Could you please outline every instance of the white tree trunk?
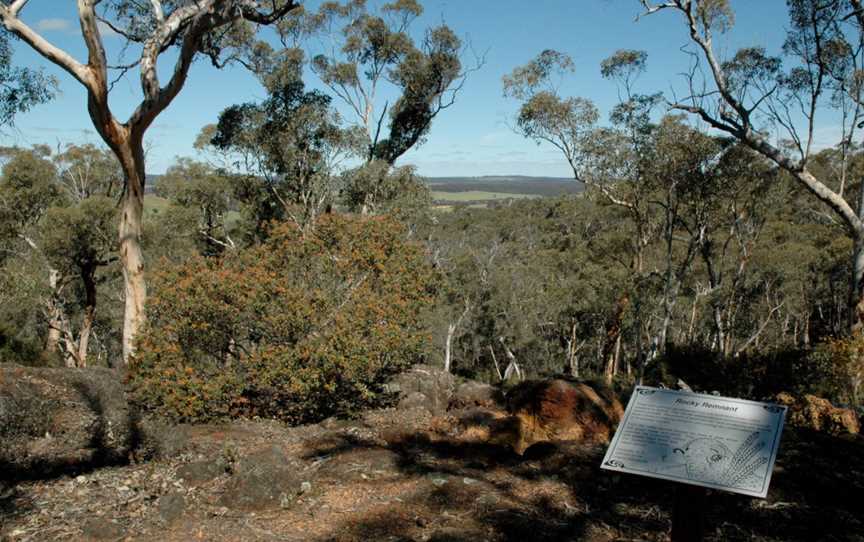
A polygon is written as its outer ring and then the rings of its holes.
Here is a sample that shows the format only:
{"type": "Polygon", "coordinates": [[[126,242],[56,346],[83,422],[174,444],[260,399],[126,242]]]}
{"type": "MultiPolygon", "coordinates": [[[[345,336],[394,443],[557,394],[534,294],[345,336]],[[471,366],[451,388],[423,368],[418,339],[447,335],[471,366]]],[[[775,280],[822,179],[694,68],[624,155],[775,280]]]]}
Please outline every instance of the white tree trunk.
{"type": "Polygon", "coordinates": [[[449,373],[451,368],[452,352],[452,340],[455,333],[456,327],[456,323],[449,323],[448,328],[447,335],[445,341],[444,369],[444,370],[449,373]]]}
{"type": "Polygon", "coordinates": [[[126,141],[126,147],[116,151],[122,165],[126,181],[126,189],[122,203],[122,210],[119,229],[120,257],[124,280],[125,302],[122,343],[123,347],[123,364],[127,364],[134,351],[134,340],[145,320],[145,307],[147,292],[144,271],[144,260],[141,243],[143,216],[144,183],[145,179],[143,146],[140,141],[126,141]]]}

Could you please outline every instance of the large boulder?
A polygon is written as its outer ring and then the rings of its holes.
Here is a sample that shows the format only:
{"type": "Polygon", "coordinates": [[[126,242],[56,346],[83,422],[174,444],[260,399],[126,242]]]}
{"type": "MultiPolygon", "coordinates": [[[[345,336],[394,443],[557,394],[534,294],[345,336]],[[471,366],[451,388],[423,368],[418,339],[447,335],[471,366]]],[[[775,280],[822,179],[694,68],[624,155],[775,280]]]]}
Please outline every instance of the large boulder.
{"type": "Polygon", "coordinates": [[[106,368],[34,368],[0,363],[0,470],[7,478],[30,477],[36,473],[44,475],[125,459],[138,440],[137,425],[130,410],[119,373],[106,368]]]}
{"type": "Polygon", "coordinates": [[[475,381],[468,381],[459,385],[450,400],[450,408],[492,407],[497,405],[502,401],[503,397],[499,389],[491,385],[475,381]]]}
{"type": "Polygon", "coordinates": [[[511,446],[516,453],[521,455],[532,445],[539,442],[575,441],[595,444],[608,443],[623,415],[622,405],[609,388],[555,379],[524,382],[512,390],[507,397],[509,417],[494,421],[490,441],[511,446]]]}
{"type": "Polygon", "coordinates": [[[239,460],[220,500],[220,504],[229,508],[248,511],[263,510],[281,507],[288,507],[300,493],[302,482],[302,465],[297,464],[277,445],[253,452],[239,460]]]}
{"type": "Polygon", "coordinates": [[[782,392],[775,397],[777,402],[788,407],[787,420],[790,425],[814,430],[834,435],[850,434],[857,435],[860,431],[860,419],[854,410],[835,406],[828,400],[817,396],[806,394],[802,397],[796,397],[788,393],[782,392]]]}
{"type": "Polygon", "coordinates": [[[451,397],[456,389],[456,378],[451,374],[441,369],[426,365],[415,365],[407,371],[396,376],[386,387],[389,392],[398,394],[400,399],[398,407],[406,409],[410,408],[423,407],[435,414],[440,414],[447,410],[451,397]]]}

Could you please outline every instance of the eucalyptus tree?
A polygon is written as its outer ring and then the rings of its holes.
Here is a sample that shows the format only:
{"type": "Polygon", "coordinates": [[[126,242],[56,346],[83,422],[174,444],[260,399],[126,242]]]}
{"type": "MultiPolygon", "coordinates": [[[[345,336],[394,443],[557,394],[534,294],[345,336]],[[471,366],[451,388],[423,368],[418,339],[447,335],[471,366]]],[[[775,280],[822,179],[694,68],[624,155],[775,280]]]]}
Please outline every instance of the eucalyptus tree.
{"type": "MultiPolygon", "coordinates": [[[[341,128],[339,115],[331,106],[331,98],[317,90],[307,91],[300,75],[301,66],[293,62],[286,67],[284,61],[276,65],[276,71],[263,73],[262,78],[268,93],[267,98],[260,103],[248,103],[231,106],[222,112],[210,138],[212,146],[235,157],[235,167],[245,174],[254,176],[244,181],[251,185],[260,184],[261,191],[278,210],[271,210],[267,213],[287,218],[302,228],[313,226],[318,215],[335,202],[337,174],[335,169],[345,159],[355,154],[358,146],[356,131],[341,128]]],[[[262,195],[246,191],[246,195],[256,200],[262,195]]]]}
{"type": "Polygon", "coordinates": [[[524,137],[556,147],[568,162],[575,180],[583,182],[609,204],[623,211],[633,229],[630,239],[631,257],[627,264],[631,271],[630,279],[616,300],[607,323],[606,338],[603,350],[607,377],[612,378],[618,364],[622,329],[625,313],[635,299],[637,357],[641,357],[641,301],[635,289],[644,270],[645,251],[658,232],[647,195],[649,188],[644,171],[652,130],[651,115],[659,100],[658,95],[645,95],[635,92],[635,83],[645,69],[647,56],[643,51],[619,50],[601,63],[601,75],[618,83],[619,102],[610,115],[612,127],[598,127],[600,114],[593,102],[586,98],[561,95],[559,88],[563,79],[575,71],[574,63],[568,54],[546,49],[534,59],[503,77],[504,95],[520,101],[514,129],[524,137]]]}
{"type": "Polygon", "coordinates": [[[220,254],[226,250],[233,250],[237,248],[228,220],[228,214],[236,203],[233,192],[234,186],[231,176],[206,163],[198,162],[188,158],[180,158],[166,170],[165,174],[161,177],[157,189],[157,193],[191,214],[194,221],[194,235],[201,253],[211,256],[220,254]]]}
{"type": "Polygon", "coordinates": [[[81,201],[93,196],[103,196],[107,198],[117,197],[122,190],[123,182],[123,173],[118,162],[111,151],[107,148],[88,143],[82,145],[68,144],[59,152],[53,156],[53,160],[58,170],[58,181],[63,192],[73,201],[81,201]]]}
{"type": "Polygon", "coordinates": [[[789,0],[789,26],[781,57],[771,56],[762,47],[744,47],[724,61],[715,46],[715,37],[733,27],[734,14],[727,0],[640,0],[646,15],[667,11],[678,12],[697,51],[691,58],[704,60],[708,75],[704,75],[695,62],[688,72],[688,95],[671,103],[670,107],[695,115],[712,128],[728,134],[776,164],[820,202],[824,203],[844,226],[854,243],[849,302],[849,323],[851,331],[860,329],[864,318],[864,189],[849,199],[846,164],[854,136],[861,123],[862,79],[864,63],[864,8],[860,0],[789,0]],[[835,121],[825,111],[833,108],[839,110],[842,126],[839,147],[844,159],[839,175],[817,175],[812,160],[819,128],[835,121]]]}
{"type": "Polygon", "coordinates": [[[5,29],[52,63],[60,67],[87,90],[87,110],[97,132],[118,158],[124,177],[118,235],[125,287],[125,309],[123,331],[123,359],[126,363],[133,351],[133,340],[145,319],[146,286],[141,241],[145,176],[144,136],[146,131],[182,90],[194,60],[199,53],[208,56],[214,65],[221,66],[226,61],[239,57],[236,45],[249,42],[240,38],[251,35],[255,27],[273,24],[297,6],[293,0],[202,0],[192,1],[78,0],[77,12],[87,56],[86,61],[81,61],[48,40],[22,18],[28,4],[28,0],[4,0],[0,6],[0,21],[5,29]],[[125,123],[114,116],[109,99],[113,85],[112,71],[119,70],[120,76],[133,69],[139,72],[141,100],[125,123]],[[135,46],[123,49],[139,51],[137,60],[116,64],[109,61],[102,38],[106,26],[135,46]],[[170,49],[177,51],[168,80],[163,82],[157,65],[170,49]]]}
{"type": "Polygon", "coordinates": [[[15,114],[26,112],[34,106],[48,101],[52,98],[57,87],[57,82],[54,78],[47,76],[41,71],[26,67],[16,67],[12,65],[13,50],[10,44],[8,31],[0,30],[0,126],[14,123],[15,114]]]}
{"type": "MultiPolygon", "coordinates": [[[[449,26],[441,24],[426,29],[419,40],[411,35],[413,23],[423,12],[423,6],[415,0],[397,0],[381,5],[378,11],[369,10],[364,0],[349,0],[344,3],[324,1],[317,11],[298,10],[278,25],[283,43],[288,47],[298,47],[300,42],[308,43],[311,68],[347,111],[346,117],[362,132],[362,166],[347,178],[359,181],[349,189],[354,193],[364,192],[363,201],[356,208],[363,212],[370,212],[381,206],[379,199],[391,191],[378,185],[393,185],[394,178],[387,175],[391,166],[410,149],[423,142],[436,116],[454,104],[470,72],[479,68],[483,61],[480,57],[473,66],[463,67],[464,48],[461,40],[449,26]]],[[[405,179],[405,175],[397,175],[395,179],[405,179]]],[[[348,205],[355,206],[353,198],[348,205]]]]}
{"type": "MultiPolygon", "coordinates": [[[[52,160],[37,149],[16,151],[4,166],[0,182],[0,248],[6,257],[27,260],[30,274],[36,274],[38,287],[33,289],[41,299],[33,308],[42,310],[47,327],[45,351],[61,353],[67,366],[86,366],[91,333],[96,316],[98,271],[116,260],[116,207],[114,199],[106,197],[94,187],[102,186],[105,191],[112,185],[111,169],[99,175],[87,175],[87,181],[73,184],[81,190],[70,192],[68,183],[61,179],[68,171],[81,148],[69,147],[63,155],[63,160],[52,160]],[[72,322],[80,313],[77,334],[72,322]],[[56,162],[65,163],[66,169],[58,170],[56,162]],[[81,194],[92,190],[91,194],[78,199],[81,194]]],[[[30,280],[22,276],[22,283],[30,280]]]]}
{"type": "Polygon", "coordinates": [[[62,350],[67,366],[82,367],[87,366],[91,339],[97,315],[97,290],[99,283],[105,280],[100,275],[103,269],[117,261],[116,242],[116,205],[114,199],[96,195],[69,206],[51,207],[46,213],[39,226],[40,247],[58,278],[55,288],[55,312],[49,325],[62,342],[62,350]],[[78,321],[76,333],[73,317],[78,321]]]}
{"type": "Polygon", "coordinates": [[[382,5],[378,14],[370,12],[364,0],[350,0],[344,4],[325,2],[317,12],[306,14],[305,23],[310,35],[323,37],[329,45],[312,57],[311,65],[322,81],[355,115],[366,136],[366,162],[378,159],[392,164],[427,133],[433,120],[440,112],[453,104],[465,81],[466,73],[461,63],[462,42],[445,23],[428,29],[418,45],[410,34],[412,24],[423,12],[422,4],[414,0],[399,0],[382,5]],[[382,108],[380,102],[385,82],[399,95],[392,103],[388,98],[382,108]],[[389,130],[382,134],[382,127],[389,112],[389,130]]]}

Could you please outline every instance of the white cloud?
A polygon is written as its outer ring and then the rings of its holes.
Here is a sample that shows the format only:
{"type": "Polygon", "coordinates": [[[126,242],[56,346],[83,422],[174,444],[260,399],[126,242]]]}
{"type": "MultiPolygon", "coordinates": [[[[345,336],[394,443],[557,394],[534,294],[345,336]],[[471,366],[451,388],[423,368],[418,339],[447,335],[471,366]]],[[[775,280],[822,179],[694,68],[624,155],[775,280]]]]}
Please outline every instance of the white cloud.
{"type": "Polygon", "coordinates": [[[44,32],[53,32],[51,31],[68,32],[71,30],[71,23],[68,19],[58,18],[45,18],[37,21],[35,25],[36,30],[44,32]]]}
{"type": "MultiPolygon", "coordinates": [[[[80,29],[76,21],[60,18],[45,18],[37,21],[35,25],[35,29],[40,32],[60,32],[65,34],[74,35],[79,34],[80,29]]],[[[97,26],[103,38],[112,38],[118,36],[118,33],[114,31],[111,27],[101,21],[97,21],[97,26]]]]}

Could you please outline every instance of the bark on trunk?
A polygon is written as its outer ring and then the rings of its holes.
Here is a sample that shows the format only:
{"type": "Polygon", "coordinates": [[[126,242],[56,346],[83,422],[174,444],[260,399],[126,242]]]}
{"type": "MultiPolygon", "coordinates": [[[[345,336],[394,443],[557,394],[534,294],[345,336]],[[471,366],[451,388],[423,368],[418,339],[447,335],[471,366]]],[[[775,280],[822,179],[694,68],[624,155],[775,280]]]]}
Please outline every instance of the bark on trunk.
{"type": "Polygon", "coordinates": [[[96,294],[95,269],[86,269],[82,274],[82,280],[84,284],[85,292],[85,302],[84,313],[79,334],[78,347],[78,363],[79,367],[86,367],[90,335],[95,317],[96,305],[96,294]]]}
{"type": "Polygon", "coordinates": [[[616,371],[616,348],[619,344],[620,336],[624,313],[630,301],[629,295],[625,292],[617,301],[614,314],[612,319],[607,327],[605,344],[603,348],[604,372],[607,382],[611,382],[615,375],[616,371]]]}
{"type": "Polygon", "coordinates": [[[575,323],[571,325],[570,332],[570,336],[567,340],[566,345],[567,343],[567,363],[571,376],[578,378],[580,377],[579,358],[578,353],[582,345],[577,346],[576,325],[575,323]]]}
{"type": "Polygon", "coordinates": [[[122,203],[122,211],[119,228],[120,258],[124,277],[125,303],[123,333],[123,365],[129,363],[130,357],[134,352],[134,340],[144,322],[145,316],[144,312],[147,293],[144,272],[144,261],[141,243],[145,175],[143,146],[140,139],[130,137],[117,152],[124,172],[126,187],[122,203]]]}
{"type": "Polygon", "coordinates": [[[448,329],[445,344],[444,367],[445,372],[450,372],[452,355],[452,340],[456,330],[456,324],[452,323],[448,323],[448,329]]]}
{"type": "Polygon", "coordinates": [[[854,246],[852,266],[853,271],[849,305],[849,329],[852,334],[860,333],[864,327],[864,239],[855,239],[854,246]]]}
{"type": "Polygon", "coordinates": [[[452,360],[452,341],[458,328],[470,310],[470,304],[468,300],[465,300],[465,305],[463,311],[455,322],[449,322],[447,334],[445,342],[445,352],[444,361],[445,371],[449,373],[450,371],[452,360]]]}
{"type": "Polygon", "coordinates": [[[45,349],[46,353],[51,354],[57,354],[61,336],[62,314],[57,291],[60,276],[58,271],[51,269],[49,272],[49,286],[51,290],[51,297],[48,303],[48,309],[49,315],[47,339],[45,349]]]}

